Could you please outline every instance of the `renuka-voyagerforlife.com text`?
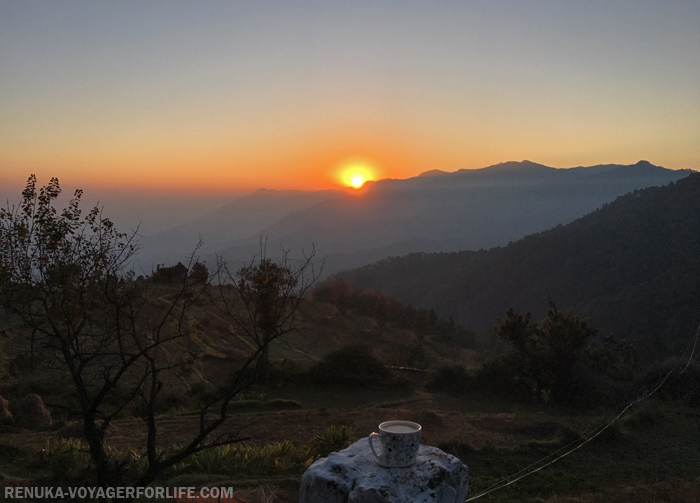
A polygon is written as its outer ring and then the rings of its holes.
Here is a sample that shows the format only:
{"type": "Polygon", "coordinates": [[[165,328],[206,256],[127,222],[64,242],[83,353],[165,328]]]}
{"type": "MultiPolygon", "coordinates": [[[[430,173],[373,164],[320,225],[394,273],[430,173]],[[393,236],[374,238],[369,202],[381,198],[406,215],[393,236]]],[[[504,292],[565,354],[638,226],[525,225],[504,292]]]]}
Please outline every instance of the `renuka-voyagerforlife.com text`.
{"type": "Polygon", "coordinates": [[[70,487],[66,488],[58,487],[5,487],[4,494],[5,499],[61,499],[65,498],[76,499],[92,499],[97,498],[120,499],[132,499],[141,497],[174,500],[191,499],[196,497],[207,498],[233,498],[233,487],[204,487],[199,490],[193,487],[70,487]]]}

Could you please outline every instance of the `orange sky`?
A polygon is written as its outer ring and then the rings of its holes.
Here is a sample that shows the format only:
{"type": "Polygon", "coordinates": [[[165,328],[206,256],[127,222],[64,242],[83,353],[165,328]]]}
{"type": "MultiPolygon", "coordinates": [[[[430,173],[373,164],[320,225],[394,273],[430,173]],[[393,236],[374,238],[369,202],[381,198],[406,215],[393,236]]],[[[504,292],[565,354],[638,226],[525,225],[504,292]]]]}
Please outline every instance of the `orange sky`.
{"type": "Polygon", "coordinates": [[[329,128],[325,131],[285,131],[260,135],[238,145],[225,139],[195,138],[165,133],[144,136],[133,141],[67,140],[61,144],[46,143],[42,148],[6,148],[3,162],[5,175],[24,181],[28,173],[38,173],[40,180],[58,176],[67,184],[85,187],[135,188],[162,191],[245,191],[263,188],[315,190],[333,187],[343,183],[341,176],[348,162],[363,161],[373,174],[372,179],[410,177],[431,169],[451,171],[463,168],[479,168],[505,161],[527,159],[556,167],[567,167],[605,163],[631,164],[643,159],[672,168],[700,167],[692,149],[669,149],[675,138],[622,137],[603,126],[594,131],[520,131],[507,124],[503,126],[503,137],[484,131],[455,132],[447,121],[422,131],[397,125],[394,132],[388,127],[367,131],[359,126],[329,128]],[[595,150],[586,149],[588,143],[597,145],[595,150]]]}
{"type": "Polygon", "coordinates": [[[604,2],[445,2],[433,7],[423,2],[309,2],[213,3],[167,2],[95,4],[69,0],[59,3],[4,3],[0,15],[0,68],[4,69],[0,91],[0,181],[22,182],[33,172],[43,181],[57,175],[66,185],[164,191],[248,191],[260,188],[324,189],[340,184],[338,167],[349,159],[365,159],[373,166],[374,178],[406,178],[434,168],[449,171],[526,159],[559,168],[606,163],[632,164],[641,159],[669,168],[700,168],[700,8],[697,2],[627,5],[604,2]]]}

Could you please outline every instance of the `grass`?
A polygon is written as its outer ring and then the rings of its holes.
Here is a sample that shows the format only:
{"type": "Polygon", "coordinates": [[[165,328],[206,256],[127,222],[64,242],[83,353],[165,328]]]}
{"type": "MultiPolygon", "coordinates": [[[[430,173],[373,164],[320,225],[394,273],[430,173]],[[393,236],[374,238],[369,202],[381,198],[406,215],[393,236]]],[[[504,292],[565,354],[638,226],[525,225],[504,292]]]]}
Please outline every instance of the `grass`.
{"type": "Polygon", "coordinates": [[[311,446],[299,446],[287,441],[262,446],[262,448],[248,447],[238,444],[225,446],[200,452],[192,456],[176,468],[174,475],[193,473],[212,475],[229,475],[234,473],[238,476],[259,477],[267,475],[276,475],[301,474],[317,457],[314,450],[311,446]]]}
{"type": "MultiPolygon", "coordinates": [[[[461,458],[470,470],[470,497],[569,444],[593,425],[615,415],[614,411],[570,411],[547,407],[419,393],[393,389],[356,390],[285,387],[266,390],[265,394],[252,394],[231,406],[236,412],[247,413],[249,417],[237,416],[236,420],[272,418],[284,434],[275,439],[289,438],[285,420],[312,433],[315,424],[324,422],[321,431],[300,441],[283,440],[262,445],[231,445],[202,452],[188,459],[157,483],[170,486],[227,486],[240,488],[246,502],[263,501],[259,487],[268,487],[279,503],[297,501],[300,476],[314,460],[344,446],[371,431],[360,419],[399,416],[427,410],[437,416],[435,425],[425,427],[427,435],[447,425],[433,444],[461,458]],[[328,406],[324,411],[312,410],[319,406],[328,406]],[[342,424],[352,424],[354,431],[342,424]],[[493,427],[498,421],[501,429],[493,427]]],[[[683,502],[700,500],[700,410],[680,403],[651,400],[635,407],[603,434],[567,457],[509,486],[485,496],[478,501],[537,503],[648,502],[683,502]]],[[[47,443],[40,456],[19,444],[0,444],[0,485],[47,484],[79,479],[89,462],[85,446],[76,439],[47,443]]],[[[142,468],[144,461],[140,452],[128,449],[111,451],[114,457],[126,461],[133,471],[142,468]]],[[[184,412],[172,415],[172,425],[189,418],[184,412]]]]}
{"type": "MultiPolygon", "coordinates": [[[[331,306],[305,302],[302,311],[308,326],[303,337],[293,334],[280,345],[272,346],[273,356],[291,360],[275,363],[279,376],[278,383],[247,394],[231,405],[233,424],[256,423],[267,417],[278,419],[254,438],[266,439],[264,445],[230,445],[202,452],[180,464],[157,484],[173,486],[231,486],[241,490],[247,503],[275,501],[279,503],[297,502],[300,477],[311,462],[371,432],[382,420],[405,417],[424,409],[438,416],[433,425],[422,422],[428,442],[460,457],[469,467],[471,478],[470,497],[563,447],[608,415],[600,411],[563,411],[552,407],[477,396],[430,395],[413,391],[422,388],[427,375],[404,374],[413,387],[344,388],[303,386],[292,378],[331,351],[362,338],[372,345],[374,353],[390,364],[407,365],[397,350],[415,337],[413,333],[388,327],[379,331],[372,320],[349,313],[341,317],[331,306]],[[507,424],[512,419],[512,428],[492,428],[493,423],[507,424]],[[300,431],[308,431],[308,436],[293,440],[300,431]]],[[[700,502],[700,409],[669,402],[650,401],[634,409],[600,437],[556,463],[512,485],[488,495],[478,501],[538,503],[657,502],[700,502]]],[[[89,462],[85,445],[78,440],[52,441],[41,446],[44,439],[55,436],[53,429],[40,432],[5,434],[0,441],[0,485],[41,485],[80,479],[89,462]],[[23,443],[30,437],[40,438],[33,449],[23,443]]],[[[198,396],[208,394],[227,375],[238,351],[246,348],[240,339],[231,338],[226,326],[216,312],[204,309],[193,342],[209,347],[205,363],[198,362],[188,383],[171,389],[163,411],[163,437],[192,420],[198,396]]],[[[25,354],[9,343],[8,332],[0,331],[0,369],[14,373],[3,377],[3,391],[20,397],[35,391],[57,403],[73,394],[68,381],[49,373],[29,373],[25,354]]],[[[112,457],[126,462],[133,472],[144,468],[142,452],[124,446],[137,445],[132,439],[111,452],[112,457]]],[[[464,362],[464,353],[426,344],[431,361],[464,362]]],[[[124,438],[141,425],[132,417],[119,419],[115,426],[126,425],[118,435],[124,438]]],[[[167,439],[167,443],[180,441],[180,436],[167,439]]]]}
{"type": "MultiPolygon", "coordinates": [[[[650,401],[633,410],[596,439],[550,466],[511,485],[483,497],[480,501],[536,503],[649,502],[677,502],[700,501],[700,410],[677,403],[663,403],[650,401]]],[[[235,444],[198,453],[179,465],[157,484],[172,486],[195,486],[212,485],[236,487],[249,496],[248,503],[261,500],[260,487],[268,487],[268,494],[275,494],[279,503],[295,501],[301,475],[315,459],[342,448],[357,438],[347,426],[335,426],[316,434],[312,441],[304,444],[285,441],[259,446],[235,444]]],[[[438,447],[461,458],[470,470],[470,496],[475,495],[535,462],[558,451],[603,419],[591,415],[563,416],[554,414],[524,415],[508,413],[508,417],[531,417],[530,421],[513,427],[522,439],[509,444],[503,437],[475,446],[468,435],[459,435],[440,442],[438,447]]],[[[88,462],[85,445],[77,440],[56,440],[48,443],[38,457],[20,447],[0,443],[0,480],[3,485],[49,484],[79,479],[88,462]]],[[[131,469],[142,469],[144,461],[138,450],[111,451],[115,459],[126,460],[131,469]]],[[[467,413],[459,416],[468,421],[484,417],[467,413]]],[[[443,419],[456,416],[441,410],[443,419]]]]}
{"type": "MultiPolygon", "coordinates": [[[[517,502],[554,501],[612,501],[608,496],[619,491],[642,495],[652,499],[616,499],[622,501],[700,501],[700,449],[700,428],[697,410],[652,403],[612,426],[604,433],[576,451],[545,468],[510,485],[482,497],[481,501],[517,502]],[[666,495],[660,499],[653,495],[662,493],[666,495]],[[681,481],[677,484],[669,483],[670,479],[681,481]],[[692,492],[693,498],[683,499],[692,492]]],[[[561,428],[553,437],[545,440],[523,442],[510,448],[496,448],[489,444],[475,450],[469,443],[458,439],[441,445],[444,450],[460,457],[470,468],[470,496],[477,495],[521,470],[558,451],[572,440],[572,432],[561,428]]]]}
{"type": "MultiPolygon", "coordinates": [[[[301,475],[317,459],[344,448],[349,444],[352,431],[348,426],[330,428],[322,433],[316,433],[314,441],[301,445],[289,441],[277,442],[259,447],[240,444],[230,444],[198,452],[177,465],[158,483],[173,486],[190,485],[194,482],[199,486],[225,481],[228,486],[234,481],[257,484],[284,483],[298,486],[301,475]]],[[[23,485],[42,484],[46,485],[82,482],[89,469],[90,460],[86,442],[76,439],[51,439],[37,456],[14,446],[0,444],[0,479],[4,484],[23,485]],[[22,473],[24,477],[11,474],[22,473]]],[[[124,473],[128,476],[143,472],[147,465],[145,453],[132,449],[117,450],[109,449],[108,453],[114,462],[124,466],[124,473]]],[[[178,446],[171,446],[168,450],[174,450],[178,446]]]]}
{"type": "Polygon", "coordinates": [[[325,431],[325,433],[316,433],[311,444],[312,447],[318,457],[326,457],[332,452],[336,452],[346,447],[350,444],[350,440],[352,433],[352,429],[347,426],[338,427],[332,426],[325,431]]]}

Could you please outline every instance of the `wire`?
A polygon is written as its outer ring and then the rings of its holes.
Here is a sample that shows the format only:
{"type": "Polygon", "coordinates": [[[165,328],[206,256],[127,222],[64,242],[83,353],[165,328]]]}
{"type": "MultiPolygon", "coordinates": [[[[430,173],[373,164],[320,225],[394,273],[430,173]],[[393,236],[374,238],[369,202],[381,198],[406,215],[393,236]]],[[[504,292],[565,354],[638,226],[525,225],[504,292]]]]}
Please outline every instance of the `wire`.
{"type": "Polygon", "coordinates": [[[693,358],[695,351],[698,339],[700,338],[700,326],[699,326],[694,339],[693,346],[689,360],[684,369],[679,373],[681,374],[685,372],[690,364],[693,358]]]}

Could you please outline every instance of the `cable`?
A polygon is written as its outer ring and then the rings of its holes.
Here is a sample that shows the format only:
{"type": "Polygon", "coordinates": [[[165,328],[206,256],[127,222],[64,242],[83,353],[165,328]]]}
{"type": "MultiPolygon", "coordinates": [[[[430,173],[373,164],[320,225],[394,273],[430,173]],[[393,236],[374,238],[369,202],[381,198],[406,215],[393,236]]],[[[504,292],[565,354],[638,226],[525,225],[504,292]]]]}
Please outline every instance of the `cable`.
{"type": "Polygon", "coordinates": [[[700,339],[700,326],[699,326],[694,339],[693,346],[689,360],[684,369],[679,373],[681,374],[685,372],[690,364],[693,358],[698,339],[699,337],[700,339]]]}

